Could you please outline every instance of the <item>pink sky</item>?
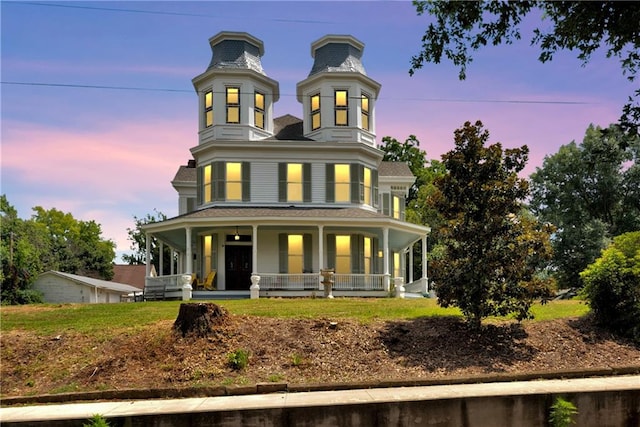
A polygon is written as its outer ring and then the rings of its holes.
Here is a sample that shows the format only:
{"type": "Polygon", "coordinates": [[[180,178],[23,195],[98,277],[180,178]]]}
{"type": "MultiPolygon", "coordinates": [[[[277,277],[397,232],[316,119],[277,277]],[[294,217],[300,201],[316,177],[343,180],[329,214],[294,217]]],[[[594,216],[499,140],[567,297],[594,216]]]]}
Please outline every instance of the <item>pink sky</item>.
{"type": "Polygon", "coordinates": [[[189,149],[197,144],[197,99],[190,80],[205,70],[210,60],[208,38],[221,31],[247,31],[265,42],[263,65],[268,75],[280,83],[281,98],[275,107],[276,115],[291,114],[301,117],[301,107],[295,96],[296,83],[305,79],[311,68],[310,44],[325,34],[351,34],[365,43],[363,62],[369,77],[383,84],[376,112],[378,142],[386,135],[402,140],[414,133],[431,160],[453,148],[453,131],[467,121],[482,120],[493,142],[501,142],[506,149],[528,144],[530,153],[527,175],[541,165],[545,155],[554,154],[562,144],[581,140],[589,123],[605,126],[617,121],[626,98],[635,89],[621,74],[618,62],[598,52],[585,68],[571,53],[558,54],[552,63],[539,64],[536,49],[529,46],[527,39],[510,46],[490,47],[478,53],[467,71],[467,81],[458,81],[457,70],[450,64],[428,65],[411,78],[408,74],[410,57],[417,53],[428,17],[417,17],[410,2],[72,2],[63,7],[2,2],[2,152],[2,190],[22,218],[29,218],[32,206],[61,209],[79,219],[94,220],[102,225],[103,237],[116,241],[118,253],[129,250],[126,229],[133,226],[133,216],[142,217],[156,209],[170,216],[177,214],[177,196],[170,183],[178,167],[190,158],[189,149]],[[160,90],[125,90],[8,84],[12,82],[122,87],[160,90]]]}

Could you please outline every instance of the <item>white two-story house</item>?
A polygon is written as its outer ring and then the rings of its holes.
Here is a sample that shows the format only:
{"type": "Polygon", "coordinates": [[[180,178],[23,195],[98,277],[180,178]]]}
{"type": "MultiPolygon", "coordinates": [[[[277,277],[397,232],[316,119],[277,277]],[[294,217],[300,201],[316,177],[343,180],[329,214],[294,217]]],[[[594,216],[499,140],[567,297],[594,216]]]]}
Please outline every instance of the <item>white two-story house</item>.
{"type": "MultiPolygon", "coordinates": [[[[279,83],[265,74],[261,62],[264,49],[262,41],[246,33],[222,32],[209,39],[213,56],[207,70],[193,79],[199,110],[198,144],[191,149],[192,159],[178,169],[172,184],[178,194],[179,216],[144,226],[147,236],[171,247],[176,259],[175,275],[196,273],[200,281],[215,271],[215,292],[232,291],[249,292],[251,285],[260,296],[283,295],[309,295],[323,289],[321,270],[334,269],[333,295],[383,296],[393,289],[395,278],[405,277],[407,257],[411,261],[413,245],[425,246],[429,228],[404,221],[404,199],[415,178],[405,163],[382,162],[383,152],[376,147],[376,106],[381,85],[366,75],[361,59],[364,45],[352,36],[328,35],[310,44],[313,63],[309,75],[297,84],[297,99],[302,105],[302,120],[291,115],[273,118],[273,104],[279,100],[279,83]]],[[[423,260],[423,277],[416,280],[419,289],[426,291],[426,260],[423,260]]],[[[405,278],[413,282],[412,273],[405,278]]]]}

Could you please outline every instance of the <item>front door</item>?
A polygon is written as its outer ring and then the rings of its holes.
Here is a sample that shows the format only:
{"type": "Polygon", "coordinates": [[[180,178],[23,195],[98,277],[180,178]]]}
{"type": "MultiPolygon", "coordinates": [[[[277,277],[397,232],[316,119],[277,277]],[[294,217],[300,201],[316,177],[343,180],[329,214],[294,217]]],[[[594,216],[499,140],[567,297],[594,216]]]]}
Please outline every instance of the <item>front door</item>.
{"type": "Polygon", "coordinates": [[[226,244],[225,249],[226,268],[225,275],[225,289],[230,290],[249,290],[251,285],[250,278],[252,271],[252,246],[236,246],[226,244]]]}

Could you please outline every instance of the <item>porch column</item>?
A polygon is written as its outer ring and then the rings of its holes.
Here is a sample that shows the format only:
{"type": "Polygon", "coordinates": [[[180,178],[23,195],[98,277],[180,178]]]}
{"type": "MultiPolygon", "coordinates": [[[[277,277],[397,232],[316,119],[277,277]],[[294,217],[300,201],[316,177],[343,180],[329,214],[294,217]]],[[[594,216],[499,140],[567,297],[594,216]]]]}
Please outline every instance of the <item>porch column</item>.
{"type": "Polygon", "coordinates": [[[184,274],[191,274],[193,269],[193,262],[192,239],[191,230],[190,226],[185,228],[186,236],[186,262],[184,274]]]}
{"type": "Polygon", "coordinates": [[[170,274],[173,275],[175,274],[174,261],[176,253],[174,248],[172,247],[170,247],[171,258],[170,267],[170,274]]]}
{"type": "Polygon", "coordinates": [[[390,284],[389,261],[389,228],[385,227],[383,230],[383,264],[384,282],[383,284],[384,290],[388,292],[390,289],[390,284]]]}
{"type": "Polygon", "coordinates": [[[145,233],[146,248],[145,249],[145,262],[146,270],[145,277],[149,277],[151,272],[151,240],[152,236],[148,233],[145,233]]]}
{"type": "Polygon", "coordinates": [[[409,252],[409,267],[408,282],[411,283],[413,282],[413,262],[414,264],[413,255],[414,243],[411,243],[408,250],[409,252]]]}
{"type": "Polygon", "coordinates": [[[253,225],[252,248],[252,275],[257,275],[258,273],[258,265],[257,267],[258,259],[258,227],[257,225],[253,225]]]}
{"type": "Polygon", "coordinates": [[[159,241],[159,269],[158,274],[159,276],[163,276],[163,270],[164,272],[163,265],[164,261],[163,257],[164,247],[164,243],[161,241],[159,241]]]}
{"type": "MultiPolygon", "coordinates": [[[[323,234],[324,226],[322,225],[318,225],[318,237],[319,235],[318,242],[318,267],[320,273],[324,268],[324,238],[323,234]]],[[[322,275],[319,274],[318,279],[319,280],[318,287],[319,290],[324,290],[322,275]]]]}
{"type": "Polygon", "coordinates": [[[424,285],[423,291],[426,296],[429,292],[428,277],[427,252],[428,250],[427,243],[427,235],[425,234],[422,238],[422,274],[424,285]]]}

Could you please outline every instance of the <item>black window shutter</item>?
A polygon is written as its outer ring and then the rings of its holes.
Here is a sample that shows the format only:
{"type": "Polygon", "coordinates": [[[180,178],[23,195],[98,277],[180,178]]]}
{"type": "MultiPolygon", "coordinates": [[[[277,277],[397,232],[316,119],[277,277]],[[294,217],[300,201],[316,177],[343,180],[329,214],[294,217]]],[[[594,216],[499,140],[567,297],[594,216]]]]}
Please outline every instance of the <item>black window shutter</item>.
{"type": "Polygon", "coordinates": [[[312,261],[313,262],[312,234],[304,233],[303,236],[303,249],[304,263],[303,272],[311,273],[313,269],[312,261]]]}
{"type": "Polygon", "coordinates": [[[383,215],[385,215],[389,216],[390,214],[391,195],[388,193],[383,193],[382,196],[382,211],[383,215]]]}
{"type": "Polygon", "coordinates": [[[226,182],[225,178],[226,174],[226,162],[214,162],[212,165],[213,170],[212,195],[212,200],[220,201],[224,201],[226,198],[226,182]]]}
{"type": "MultiPolygon", "coordinates": [[[[334,164],[326,164],[326,202],[331,203],[335,202],[335,168],[334,164]]],[[[334,241],[335,244],[335,238],[334,241]]]]}
{"type": "Polygon", "coordinates": [[[373,201],[372,203],[374,207],[378,207],[379,205],[379,200],[378,179],[378,171],[376,170],[372,170],[372,193],[373,201]]]}
{"type": "Polygon", "coordinates": [[[278,163],[278,198],[279,202],[287,202],[287,163],[278,163]]]}
{"type": "Polygon", "coordinates": [[[242,162],[242,201],[251,201],[251,171],[249,162],[242,162]]]}
{"type": "Polygon", "coordinates": [[[360,199],[360,184],[361,178],[359,173],[361,165],[355,164],[350,164],[350,175],[351,187],[350,191],[351,195],[351,203],[359,203],[360,199]]]}
{"type": "Polygon", "coordinates": [[[204,169],[201,165],[197,170],[197,204],[198,206],[202,205],[203,201],[204,179],[203,181],[204,169]]]}
{"type": "Polygon", "coordinates": [[[335,268],[336,264],[336,234],[327,234],[327,245],[326,252],[327,250],[326,268],[335,268]]]}
{"type": "Polygon", "coordinates": [[[303,202],[307,203],[312,201],[312,196],[311,191],[312,193],[311,172],[311,163],[304,163],[302,167],[303,167],[303,202]]]}

